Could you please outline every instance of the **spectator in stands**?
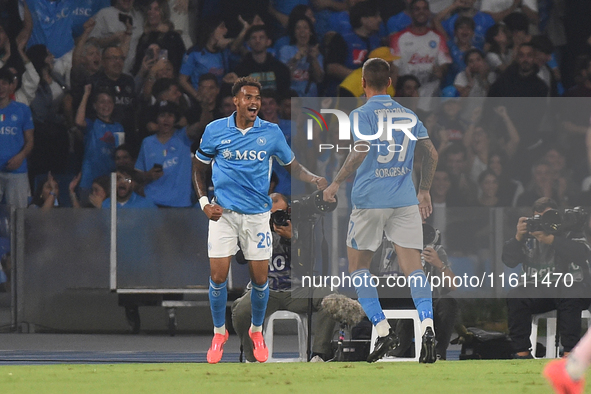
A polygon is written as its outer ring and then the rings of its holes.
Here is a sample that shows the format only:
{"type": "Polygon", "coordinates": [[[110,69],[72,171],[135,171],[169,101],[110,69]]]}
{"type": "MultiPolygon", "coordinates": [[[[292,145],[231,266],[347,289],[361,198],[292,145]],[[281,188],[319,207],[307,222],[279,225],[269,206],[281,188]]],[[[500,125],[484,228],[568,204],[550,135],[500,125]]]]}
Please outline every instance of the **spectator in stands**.
{"type": "Polygon", "coordinates": [[[332,36],[326,46],[326,55],[325,59],[326,69],[326,75],[330,78],[327,82],[327,87],[326,96],[332,96],[336,95],[338,85],[354,70],[361,67],[368,58],[369,53],[380,46],[380,39],[377,33],[379,30],[381,22],[379,11],[375,3],[369,1],[365,1],[355,4],[350,11],[350,20],[353,31],[342,35],[337,33],[332,36]]]}
{"type": "Polygon", "coordinates": [[[84,204],[81,204],[76,194],[76,188],[81,178],[81,174],[78,174],[72,181],[69,186],[69,193],[70,199],[74,208],[101,208],[103,202],[110,194],[110,183],[111,185],[110,175],[104,175],[94,179],[91,188],[91,193],[88,198],[88,202],[84,204]]]}
{"type": "Polygon", "coordinates": [[[440,83],[446,74],[451,60],[445,40],[441,35],[428,27],[428,23],[430,15],[428,2],[424,0],[413,0],[410,7],[412,22],[411,27],[391,36],[390,45],[393,55],[400,57],[393,62],[395,75],[405,75],[410,74],[414,75],[419,79],[421,86],[419,92],[421,99],[418,107],[423,110],[431,110],[433,105],[431,97],[438,96],[440,83]]]}
{"type": "Polygon", "coordinates": [[[307,5],[309,1],[305,0],[293,0],[289,1],[281,0],[270,0],[269,3],[269,14],[279,23],[282,28],[286,28],[288,26],[289,16],[297,5],[307,5]]]}
{"type": "Polygon", "coordinates": [[[497,23],[488,29],[485,36],[485,44],[488,49],[485,59],[491,69],[499,75],[503,73],[507,67],[511,64],[513,60],[512,49],[510,49],[509,33],[505,25],[497,23]]]}
{"type": "Polygon", "coordinates": [[[448,172],[444,170],[441,166],[438,166],[434,175],[431,190],[431,196],[433,208],[433,212],[428,221],[431,223],[443,233],[445,233],[447,226],[447,220],[446,209],[448,206],[448,195],[452,186],[451,182],[451,178],[448,172]]]}
{"type": "Polygon", "coordinates": [[[455,35],[456,25],[456,21],[463,17],[470,18],[473,22],[473,38],[472,45],[480,50],[484,50],[485,36],[488,29],[495,24],[495,20],[488,14],[477,10],[475,7],[475,0],[457,0],[448,7],[436,15],[433,22],[439,32],[447,36],[448,39],[455,35]]]}
{"type": "Polygon", "coordinates": [[[319,47],[312,23],[307,17],[303,16],[298,19],[292,19],[288,28],[288,32],[290,39],[289,45],[282,47],[279,51],[279,60],[286,64],[289,68],[291,75],[291,88],[298,93],[299,97],[319,97],[317,85],[321,83],[324,77],[323,60],[323,56],[320,54],[319,47]]]}
{"type": "MultiPolygon", "coordinates": [[[[312,23],[315,27],[317,38],[322,38],[327,31],[325,27],[322,32],[318,31],[318,24],[314,12],[310,6],[306,4],[299,4],[293,8],[291,13],[289,15],[287,26],[289,26],[293,23],[293,20],[298,20],[304,16],[309,18],[312,23]]],[[[275,40],[275,42],[273,46],[273,50],[276,56],[278,54],[280,48],[286,45],[290,45],[290,39],[289,35],[283,35],[275,40]]],[[[328,0],[326,1],[334,4],[338,4],[342,7],[346,7],[346,2],[341,2],[333,0],[328,0]]]]}
{"type": "Polygon", "coordinates": [[[530,206],[537,200],[543,197],[550,198],[557,202],[561,206],[567,206],[567,185],[565,179],[556,179],[553,174],[550,165],[544,161],[539,161],[532,166],[532,179],[530,183],[526,188],[524,192],[519,198],[517,202],[518,207],[530,206]]]}
{"type": "Polygon", "coordinates": [[[478,193],[477,206],[484,207],[497,207],[501,206],[501,202],[498,194],[499,192],[499,182],[498,178],[495,173],[491,170],[486,170],[481,172],[478,178],[478,182],[479,188],[478,193]]]}
{"type": "Polygon", "coordinates": [[[441,104],[436,114],[436,126],[432,132],[432,136],[436,144],[438,152],[441,153],[452,144],[457,143],[462,143],[463,138],[468,126],[460,117],[462,106],[460,98],[456,96],[457,92],[455,88],[451,87],[447,87],[442,92],[443,96],[440,100],[441,104]]]}
{"type": "MultiPolygon", "coordinates": [[[[102,56],[102,63],[103,69],[91,77],[90,80],[94,92],[101,90],[110,90],[115,98],[115,106],[112,117],[112,120],[119,123],[123,126],[125,133],[125,141],[133,147],[138,147],[140,142],[138,139],[135,123],[135,107],[136,103],[135,84],[134,79],[128,74],[123,73],[124,56],[121,48],[115,46],[111,46],[104,49],[102,56]]],[[[94,108],[88,108],[89,112],[85,116],[90,117],[94,117],[94,108]]]]}
{"type": "Polygon", "coordinates": [[[367,0],[344,0],[344,9],[334,10],[336,11],[331,13],[328,19],[328,32],[337,33],[344,36],[346,34],[350,33],[353,29],[350,17],[356,13],[356,9],[352,9],[358,4],[367,0]]]}
{"type": "Polygon", "coordinates": [[[452,62],[446,76],[444,83],[447,86],[453,85],[455,78],[460,72],[465,70],[466,66],[464,58],[466,52],[474,47],[472,43],[473,41],[474,31],[475,25],[473,20],[468,17],[461,17],[456,20],[454,27],[454,35],[452,39],[447,41],[447,43],[452,62]]]}
{"type": "Polygon", "coordinates": [[[0,118],[6,131],[10,127],[13,132],[0,134],[0,202],[4,196],[6,203],[17,208],[23,208],[27,206],[28,197],[30,193],[27,171],[27,158],[33,149],[34,141],[34,127],[30,109],[24,104],[10,100],[10,85],[14,77],[12,73],[5,68],[0,68],[0,118]]]}
{"type": "MultiPolygon", "coordinates": [[[[73,52],[72,61],[72,68],[70,76],[70,80],[71,92],[83,94],[83,88],[89,81],[90,77],[96,74],[99,70],[101,66],[101,49],[95,40],[89,40],[89,36],[97,22],[91,18],[84,25],[84,29],[77,42],[73,52]]],[[[72,103],[80,103],[81,97],[71,97],[72,103]]],[[[71,112],[71,117],[73,121],[74,113],[71,112]]]]}
{"type": "Polygon", "coordinates": [[[404,0],[405,5],[405,9],[399,13],[392,16],[388,19],[386,25],[387,31],[389,35],[399,32],[411,26],[412,20],[410,14],[410,6],[411,0],[404,0]]]}
{"type": "MultiPolygon", "coordinates": [[[[362,68],[358,68],[349,74],[339,85],[337,95],[339,97],[360,97],[365,94],[362,85],[361,79],[362,68]]],[[[380,58],[390,63],[395,59],[392,55],[389,48],[384,46],[377,48],[370,52],[368,58],[380,58]]],[[[391,84],[387,89],[387,93],[392,97],[397,92],[391,84]]]]}
{"type": "Polygon", "coordinates": [[[44,45],[55,57],[52,70],[64,80],[64,83],[68,83],[69,76],[72,64],[72,51],[74,47],[73,31],[74,21],[74,15],[71,10],[75,7],[75,0],[69,0],[56,1],[48,0],[27,0],[27,4],[31,13],[33,20],[33,27],[32,34],[28,42],[28,48],[38,45],[44,45]]]}
{"type": "Polygon", "coordinates": [[[535,50],[535,59],[534,61],[539,70],[537,75],[547,86],[552,97],[555,97],[564,94],[564,90],[560,81],[561,79],[560,72],[558,68],[558,64],[553,60],[553,56],[554,46],[548,37],[539,35],[531,38],[530,42],[535,50]]]}
{"type": "Polygon", "coordinates": [[[223,117],[227,117],[231,115],[235,110],[236,109],[231,94],[227,94],[229,95],[222,96],[221,100],[220,109],[220,115],[223,117]]]}
{"type": "Polygon", "coordinates": [[[503,19],[503,21],[507,27],[510,35],[510,41],[512,44],[514,52],[513,53],[515,59],[517,53],[514,51],[522,45],[522,44],[529,43],[532,37],[532,36],[529,32],[529,24],[526,16],[522,13],[514,12],[509,15],[503,19]]]}
{"type": "Polygon", "coordinates": [[[63,112],[63,102],[67,89],[63,80],[53,73],[54,58],[44,45],[34,45],[27,50],[27,54],[40,78],[40,82],[30,106],[35,124],[35,130],[36,146],[31,156],[30,171],[33,176],[51,171],[56,174],[64,171],[66,164],[64,158],[68,157],[69,147],[69,138],[67,124],[63,112]]]}
{"type": "Polygon", "coordinates": [[[462,143],[454,143],[447,148],[443,153],[442,164],[450,177],[451,187],[447,195],[446,203],[448,207],[466,207],[474,204],[477,196],[477,187],[475,183],[471,181],[467,164],[467,150],[462,143]]]}
{"type": "Polygon", "coordinates": [[[464,62],[466,65],[466,69],[457,74],[454,81],[454,86],[459,92],[461,97],[487,97],[490,85],[496,80],[496,74],[490,70],[488,65],[485,61],[483,53],[479,50],[474,48],[467,51],[464,55],[464,62]]]}
{"type": "MultiPolygon", "coordinates": [[[[232,83],[237,77],[235,73],[229,73],[230,69],[229,60],[230,52],[238,52],[242,45],[245,34],[251,25],[241,18],[243,29],[235,40],[224,38],[228,31],[225,22],[217,18],[213,18],[203,22],[200,28],[199,40],[196,45],[189,49],[183,61],[180,72],[180,81],[183,88],[190,96],[199,101],[197,90],[200,76],[207,73],[212,73],[218,78],[218,84],[222,84],[222,79],[228,83],[232,83]]],[[[255,18],[254,24],[262,24],[260,18],[255,18]]]]}
{"type": "Polygon", "coordinates": [[[200,104],[202,112],[201,120],[207,123],[212,120],[221,118],[220,110],[218,104],[218,100],[220,92],[220,87],[217,80],[213,74],[208,73],[201,76],[199,80],[198,87],[199,104],[200,104]]]}
{"type": "Polygon", "coordinates": [[[194,129],[190,127],[175,131],[174,125],[178,119],[178,109],[175,104],[167,102],[161,102],[157,109],[157,119],[158,129],[157,133],[144,139],[141,148],[136,164],[136,170],[143,172],[143,177],[146,183],[145,190],[145,195],[160,207],[188,207],[192,205],[191,198],[192,194],[191,173],[192,167],[190,146],[195,138],[194,129]]]}
{"type": "Polygon", "coordinates": [[[115,166],[118,167],[135,168],[135,158],[132,153],[128,145],[124,143],[118,146],[115,150],[114,154],[114,158],[115,166]]]}
{"type": "Polygon", "coordinates": [[[577,78],[578,83],[574,86],[566,91],[564,95],[566,97],[591,97],[591,55],[583,55],[578,59],[577,70],[577,78]]]}
{"type": "Polygon", "coordinates": [[[289,89],[290,79],[290,71],[283,63],[274,57],[267,51],[271,44],[271,40],[264,25],[256,25],[249,28],[245,36],[246,42],[251,51],[245,55],[235,69],[235,73],[239,77],[249,76],[258,79],[264,89],[272,89],[276,91],[284,91],[289,89]]]}
{"type": "Polygon", "coordinates": [[[130,72],[135,62],[135,51],[140,37],[143,33],[144,21],[143,16],[133,8],[134,0],[114,0],[113,6],[105,8],[98,12],[94,17],[96,24],[90,36],[96,38],[98,43],[103,49],[114,45],[120,45],[124,62],[123,71],[130,72]]]}
{"type": "Polygon", "coordinates": [[[186,49],[182,38],[179,33],[174,30],[174,26],[170,20],[170,9],[167,0],[154,0],[148,4],[144,17],[145,21],[143,32],[138,41],[136,48],[131,48],[135,53],[135,62],[131,72],[135,76],[140,69],[142,61],[146,55],[155,59],[165,58],[171,62],[173,66],[175,74],[179,73],[186,49]],[[151,44],[157,44],[160,52],[156,53],[148,48],[151,44]]]}
{"type": "MultiPolygon", "coordinates": [[[[9,65],[5,65],[8,69],[12,73],[14,77],[11,83],[10,97],[16,101],[24,104],[29,105],[35,97],[39,84],[40,78],[32,62],[29,60],[24,51],[25,42],[23,42],[18,45],[18,51],[23,62],[25,69],[23,73],[20,73],[18,69],[9,65]]],[[[0,64],[0,68],[4,67],[4,65],[0,64]]]]}
{"type": "Polygon", "coordinates": [[[161,50],[158,44],[151,44],[147,50],[147,54],[143,58],[140,70],[138,72],[135,78],[136,94],[142,99],[149,102],[152,98],[152,89],[155,83],[158,79],[165,78],[171,79],[176,77],[172,63],[167,59],[164,56],[160,57],[157,55],[161,50]]]}
{"type": "MultiPolygon", "coordinates": [[[[413,75],[404,75],[398,77],[396,82],[395,91],[395,97],[404,98],[401,104],[415,112],[417,111],[420,83],[417,77],[413,75]]],[[[432,129],[427,129],[430,131],[432,129]]]]}
{"type": "Polygon", "coordinates": [[[508,207],[512,207],[516,206],[518,197],[523,193],[524,189],[522,183],[511,178],[506,170],[507,160],[505,155],[501,152],[497,152],[490,153],[488,163],[488,169],[492,171],[497,177],[499,188],[498,192],[499,202],[499,206],[508,207]]]}
{"type": "Polygon", "coordinates": [[[538,23],[538,5],[536,0],[482,0],[480,8],[481,11],[487,13],[497,22],[504,20],[509,15],[517,12],[514,11],[520,10],[526,18],[527,22],[537,25],[538,23]]]}
{"type": "Polygon", "coordinates": [[[99,176],[110,174],[115,168],[114,157],[114,152],[118,142],[124,133],[122,125],[112,120],[112,116],[115,104],[114,97],[110,91],[97,89],[94,93],[93,105],[96,119],[86,118],[86,108],[91,96],[92,85],[86,85],[84,94],[76,115],[75,124],[83,134],[84,146],[84,156],[82,166],[82,177],[80,183],[80,193],[82,202],[86,203],[91,191],[92,181],[99,176]]]}
{"type": "MultiPolygon", "coordinates": [[[[133,174],[133,170],[126,167],[117,167],[116,172],[117,180],[116,185],[117,189],[116,194],[118,208],[156,208],[157,206],[148,198],[135,193],[134,190],[135,190],[133,174]]],[[[111,208],[111,198],[107,197],[102,204],[102,208],[111,208]]]]}
{"type": "Polygon", "coordinates": [[[50,171],[45,178],[37,179],[37,186],[30,203],[28,207],[31,208],[40,208],[43,210],[48,210],[59,206],[58,198],[59,194],[59,185],[52,175],[50,171]]]}
{"type": "Polygon", "coordinates": [[[575,175],[573,170],[567,166],[566,156],[562,150],[556,146],[551,146],[542,157],[542,160],[546,162],[549,166],[553,177],[558,184],[560,188],[565,187],[566,198],[570,201],[577,195],[580,190],[580,183],[575,181],[575,175]]]}
{"type": "Polygon", "coordinates": [[[464,137],[464,143],[467,147],[468,156],[467,160],[468,172],[471,181],[477,184],[481,173],[487,169],[488,163],[488,157],[491,150],[491,136],[489,136],[481,126],[471,126],[465,134],[464,137]]]}

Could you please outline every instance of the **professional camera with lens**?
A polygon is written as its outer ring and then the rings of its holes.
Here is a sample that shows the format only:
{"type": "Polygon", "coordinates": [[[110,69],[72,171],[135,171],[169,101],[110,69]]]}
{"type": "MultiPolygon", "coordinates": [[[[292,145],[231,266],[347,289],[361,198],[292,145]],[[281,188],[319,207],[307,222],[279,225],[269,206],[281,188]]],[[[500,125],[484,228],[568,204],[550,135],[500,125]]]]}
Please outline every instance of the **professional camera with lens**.
{"type": "Polygon", "coordinates": [[[288,222],[291,218],[290,209],[289,207],[287,211],[283,210],[278,210],[272,213],[271,214],[271,228],[273,228],[273,224],[277,226],[288,226],[288,222]]]}
{"type": "Polygon", "coordinates": [[[565,209],[564,214],[561,215],[557,210],[551,209],[540,215],[536,215],[526,220],[527,230],[529,232],[543,231],[549,234],[556,234],[560,232],[575,231],[583,231],[583,228],[586,222],[587,214],[581,207],[576,207],[571,209],[565,209]]]}
{"type": "Polygon", "coordinates": [[[318,190],[310,195],[303,196],[302,198],[293,200],[291,204],[291,214],[295,219],[302,220],[311,220],[330,212],[331,212],[337,208],[338,200],[334,202],[326,202],[323,198],[323,191],[318,190]]]}

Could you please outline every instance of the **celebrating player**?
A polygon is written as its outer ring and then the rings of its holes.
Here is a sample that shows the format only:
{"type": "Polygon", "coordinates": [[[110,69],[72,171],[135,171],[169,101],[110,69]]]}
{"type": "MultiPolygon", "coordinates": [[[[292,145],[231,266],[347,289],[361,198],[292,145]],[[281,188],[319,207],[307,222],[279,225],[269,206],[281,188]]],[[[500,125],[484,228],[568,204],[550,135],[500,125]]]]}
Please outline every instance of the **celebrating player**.
{"type": "Polygon", "coordinates": [[[376,288],[371,286],[369,268],[373,255],[381,244],[383,232],[394,243],[401,269],[410,279],[411,294],[421,320],[422,348],[419,362],[432,363],[436,361],[431,291],[421,265],[420,254],[423,246],[422,221],[432,213],[432,207],[429,191],[437,163],[437,153],[422,123],[418,119],[415,126],[406,128],[405,132],[395,130],[392,134],[393,139],[387,140],[387,128],[380,124],[384,118],[392,122],[392,116],[388,119],[387,114],[401,114],[393,119],[411,121],[416,115],[393,100],[386,92],[391,83],[389,63],[381,59],[375,58],[367,61],[362,68],[362,85],[368,100],[363,106],[350,113],[352,127],[372,141],[362,139],[354,133],[355,149],[351,151],[331,185],[324,192],[324,200],[333,201],[341,183],[357,170],[351,197],[353,209],[350,219],[347,239],[349,271],[361,305],[376,329],[378,336],[374,350],[368,357],[367,362],[375,362],[398,344],[398,339],[388,323],[379,302],[376,288]],[[415,145],[422,154],[421,179],[417,197],[412,180],[412,171],[415,145]],[[383,134],[376,139],[375,134],[380,130],[383,134]],[[354,125],[358,117],[358,128],[354,125]]]}
{"type": "Polygon", "coordinates": [[[296,178],[315,185],[321,190],[327,187],[326,179],[313,174],[298,163],[278,126],[257,117],[261,104],[261,85],[256,79],[245,77],[239,79],[232,87],[233,101],[237,111],[230,116],[211,122],[206,128],[194,162],[193,181],[201,207],[209,219],[208,251],[210,262],[209,300],[214,324],[214,337],[206,359],[213,365],[221,360],[224,345],[228,338],[228,332],[225,327],[225,315],[227,299],[227,278],[231,259],[238,249],[238,241],[250,268],[252,284],[251,300],[252,306],[252,317],[249,335],[253,342],[253,353],[258,362],[265,362],[268,357],[268,350],[263,339],[262,330],[269,294],[267,279],[269,261],[272,251],[272,237],[269,225],[271,200],[268,194],[273,156],[296,178]],[[210,203],[208,198],[205,177],[208,167],[213,159],[212,176],[214,187],[215,200],[210,203]]]}

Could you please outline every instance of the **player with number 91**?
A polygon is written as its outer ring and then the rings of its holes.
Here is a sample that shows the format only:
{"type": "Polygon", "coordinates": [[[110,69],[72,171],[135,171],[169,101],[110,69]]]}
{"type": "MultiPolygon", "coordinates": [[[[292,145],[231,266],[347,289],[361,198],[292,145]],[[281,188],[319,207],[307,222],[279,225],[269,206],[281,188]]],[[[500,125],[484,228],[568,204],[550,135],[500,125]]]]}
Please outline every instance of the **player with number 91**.
{"type": "Polygon", "coordinates": [[[429,191],[437,163],[437,153],[421,121],[409,125],[412,139],[403,131],[393,132],[391,139],[383,122],[399,118],[405,124],[416,115],[393,100],[386,92],[391,83],[389,63],[376,57],[367,61],[362,68],[362,84],[368,101],[350,113],[351,125],[359,124],[353,131],[354,143],[366,149],[352,149],[331,185],[324,192],[324,201],[333,201],[341,183],[356,171],[351,197],[353,207],[347,234],[347,251],[351,278],[364,311],[376,329],[378,336],[374,349],[368,358],[368,362],[377,361],[398,344],[398,339],[386,320],[378,298],[377,289],[367,284],[370,276],[369,268],[373,255],[380,245],[384,234],[394,244],[401,269],[410,280],[411,294],[421,320],[422,337],[423,345],[419,361],[425,363],[432,363],[436,361],[433,319],[432,294],[421,264],[421,252],[423,247],[422,222],[433,212],[429,191]],[[412,172],[415,147],[422,153],[421,178],[417,196],[412,179],[412,172]],[[382,144],[396,145],[395,149],[384,149],[382,144]]]}

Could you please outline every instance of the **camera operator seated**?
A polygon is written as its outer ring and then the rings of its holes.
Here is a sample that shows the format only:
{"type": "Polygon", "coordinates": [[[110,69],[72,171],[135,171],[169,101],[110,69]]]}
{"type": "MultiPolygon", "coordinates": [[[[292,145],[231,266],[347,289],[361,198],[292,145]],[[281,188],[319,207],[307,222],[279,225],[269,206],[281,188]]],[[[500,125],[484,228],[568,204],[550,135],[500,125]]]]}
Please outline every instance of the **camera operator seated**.
{"type": "Polygon", "coordinates": [[[535,201],[533,206],[534,218],[521,217],[518,222],[516,236],[505,242],[502,255],[502,262],[512,269],[521,263],[526,282],[524,287],[524,277],[520,276],[520,284],[509,291],[507,300],[509,333],[515,353],[513,358],[522,359],[533,358],[530,351],[531,344],[529,339],[531,332],[532,315],[557,310],[558,330],[565,354],[569,353],[579,340],[581,331],[581,312],[589,307],[589,266],[588,262],[590,247],[583,234],[584,214],[572,211],[561,219],[557,209],[557,203],[550,198],[544,197],[535,201]]]}
{"type": "MultiPolygon", "coordinates": [[[[423,227],[423,250],[421,254],[421,259],[425,273],[432,277],[437,276],[441,278],[446,277],[450,279],[441,280],[442,285],[433,289],[433,304],[437,359],[446,360],[446,354],[459,312],[458,302],[448,294],[456,287],[447,287],[442,284],[451,284],[455,276],[448,264],[447,254],[441,243],[441,235],[439,231],[430,225],[425,223],[423,227]]],[[[405,357],[410,349],[413,341],[413,321],[408,319],[396,320],[395,330],[400,342],[399,346],[387,354],[391,356],[405,357]]],[[[402,275],[394,248],[385,248],[383,254],[380,274],[390,275],[395,274],[402,275]]],[[[404,305],[398,302],[396,308],[407,309],[404,305]]],[[[408,309],[412,309],[414,306],[411,300],[408,304],[408,309]]]]}
{"type": "MultiPolygon", "coordinates": [[[[287,213],[289,206],[285,196],[278,193],[271,194],[272,202],[271,228],[273,232],[273,250],[268,274],[270,294],[266,312],[266,318],[278,310],[286,310],[296,313],[307,313],[308,305],[307,289],[301,288],[292,276],[291,259],[291,252],[292,242],[298,242],[293,235],[291,222],[287,213]]],[[[312,361],[325,361],[331,358],[332,351],[331,342],[334,331],[335,321],[320,309],[322,299],[330,293],[325,289],[315,289],[313,295],[313,310],[316,314],[316,329],[314,333],[313,354],[312,361]]],[[[246,360],[250,362],[256,362],[253,352],[252,342],[248,334],[251,322],[250,282],[246,293],[232,304],[232,320],[233,326],[240,339],[246,360]]],[[[236,256],[237,261],[241,264],[242,254],[240,251],[236,256]]]]}

